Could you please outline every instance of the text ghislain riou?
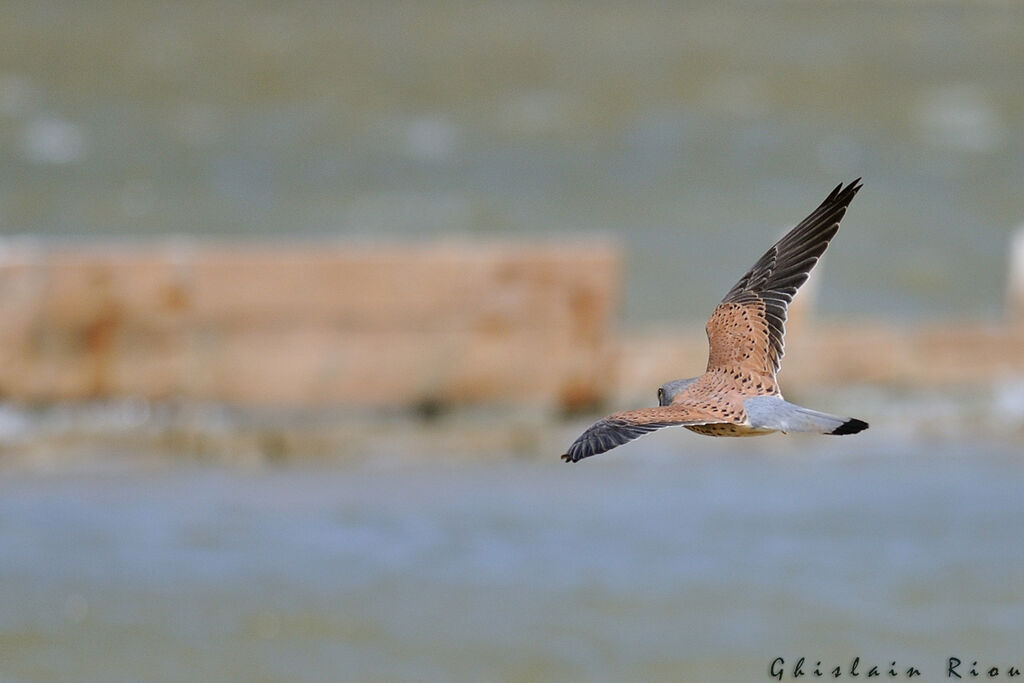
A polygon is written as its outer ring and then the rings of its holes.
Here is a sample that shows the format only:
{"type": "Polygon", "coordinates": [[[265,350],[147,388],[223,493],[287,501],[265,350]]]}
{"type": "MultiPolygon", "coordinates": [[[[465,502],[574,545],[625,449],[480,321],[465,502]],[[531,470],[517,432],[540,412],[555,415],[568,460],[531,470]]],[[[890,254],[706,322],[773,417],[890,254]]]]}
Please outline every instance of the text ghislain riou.
{"type": "MultiPolygon", "coordinates": [[[[882,678],[891,679],[906,678],[910,679],[922,677],[922,669],[912,665],[897,665],[896,661],[890,662],[888,666],[874,664],[864,665],[859,657],[855,657],[849,665],[822,665],[822,661],[817,661],[812,665],[804,656],[789,665],[783,657],[777,657],[769,664],[769,676],[775,680],[796,679],[804,677],[837,679],[847,677],[882,678]]],[[[948,680],[1013,678],[1022,677],[1022,666],[1017,664],[1005,665],[979,665],[979,661],[973,661],[968,665],[958,657],[950,656],[946,661],[943,673],[948,680]]]]}

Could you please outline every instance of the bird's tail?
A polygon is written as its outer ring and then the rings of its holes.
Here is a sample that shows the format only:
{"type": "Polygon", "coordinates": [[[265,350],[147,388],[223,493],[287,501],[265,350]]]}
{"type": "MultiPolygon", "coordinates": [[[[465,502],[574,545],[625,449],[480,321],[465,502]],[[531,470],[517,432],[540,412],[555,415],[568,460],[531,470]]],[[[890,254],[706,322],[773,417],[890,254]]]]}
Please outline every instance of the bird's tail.
{"type": "Polygon", "coordinates": [[[839,435],[855,434],[868,428],[868,423],[857,418],[841,417],[803,407],[786,401],[776,396],[750,397],[743,402],[752,428],[770,429],[787,433],[800,432],[839,435]]]}

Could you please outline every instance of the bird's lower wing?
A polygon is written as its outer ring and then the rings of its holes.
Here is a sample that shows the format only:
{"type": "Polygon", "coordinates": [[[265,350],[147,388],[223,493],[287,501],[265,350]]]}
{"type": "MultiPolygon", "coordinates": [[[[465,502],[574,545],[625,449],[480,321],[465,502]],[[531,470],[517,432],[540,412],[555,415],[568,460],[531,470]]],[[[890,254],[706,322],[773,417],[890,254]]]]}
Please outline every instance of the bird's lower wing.
{"type": "Polygon", "coordinates": [[[643,435],[664,427],[701,425],[728,422],[722,418],[690,407],[675,405],[663,406],[615,413],[597,422],[582,433],[561,457],[565,462],[577,462],[582,459],[601,453],[633,440],[643,435]]]}

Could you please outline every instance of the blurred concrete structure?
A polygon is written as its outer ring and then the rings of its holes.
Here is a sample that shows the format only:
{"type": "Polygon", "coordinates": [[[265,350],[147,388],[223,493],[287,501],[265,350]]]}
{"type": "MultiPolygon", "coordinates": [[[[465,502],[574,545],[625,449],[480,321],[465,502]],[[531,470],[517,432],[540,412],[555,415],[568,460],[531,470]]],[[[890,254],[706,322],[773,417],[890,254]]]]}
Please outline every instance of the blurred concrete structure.
{"type": "MultiPolygon", "coordinates": [[[[786,355],[779,378],[785,388],[802,389],[855,384],[925,388],[977,386],[1024,376],[1024,227],[1014,237],[1011,244],[1005,320],[994,322],[964,318],[925,323],[907,324],[881,320],[860,320],[841,323],[823,323],[814,319],[814,296],[821,269],[815,270],[790,307],[786,339],[786,355]]],[[[702,327],[695,325],[689,328],[648,331],[625,338],[619,367],[622,380],[618,393],[632,401],[653,394],[653,389],[670,377],[696,375],[704,370],[708,345],[702,327]]]]}
{"type": "MultiPolygon", "coordinates": [[[[708,352],[703,323],[616,335],[613,324],[621,287],[620,253],[612,244],[535,245],[435,243],[413,246],[166,244],[161,246],[79,245],[14,240],[0,246],[0,399],[26,403],[129,398],[217,402],[244,407],[330,407],[434,411],[449,406],[485,405],[532,406],[546,411],[584,409],[597,403],[653,400],[653,390],[667,379],[702,373],[708,352]]],[[[872,319],[831,324],[814,319],[814,281],[801,291],[791,307],[782,383],[790,391],[859,383],[924,388],[980,385],[1024,375],[1024,237],[1017,235],[1011,253],[1006,322],[964,319],[912,325],[872,319]]]]}
{"type": "Polygon", "coordinates": [[[9,243],[0,251],[0,398],[26,402],[125,397],[214,401],[245,405],[345,405],[359,407],[432,407],[468,403],[530,403],[572,409],[603,399],[611,389],[613,355],[610,327],[621,272],[617,252],[610,245],[546,246],[462,245],[347,247],[325,244],[300,247],[215,245],[119,246],[9,243]]]}
{"type": "MultiPolygon", "coordinates": [[[[779,377],[784,390],[800,390],[843,385],[880,385],[910,388],[930,388],[985,385],[1004,378],[1024,376],[1024,327],[965,320],[916,325],[901,325],[879,321],[843,324],[822,324],[807,320],[787,334],[786,354],[779,377]]],[[[703,371],[707,353],[707,343],[702,329],[694,327],[688,331],[668,330],[640,335],[623,340],[620,363],[623,395],[639,399],[642,392],[652,400],[655,388],[670,377],[695,375],[703,371]]]]}
{"type": "Polygon", "coordinates": [[[1024,226],[1020,226],[1012,239],[1009,255],[1009,270],[1007,288],[1007,293],[1009,312],[1012,323],[1018,327],[1024,328],[1024,226]]]}

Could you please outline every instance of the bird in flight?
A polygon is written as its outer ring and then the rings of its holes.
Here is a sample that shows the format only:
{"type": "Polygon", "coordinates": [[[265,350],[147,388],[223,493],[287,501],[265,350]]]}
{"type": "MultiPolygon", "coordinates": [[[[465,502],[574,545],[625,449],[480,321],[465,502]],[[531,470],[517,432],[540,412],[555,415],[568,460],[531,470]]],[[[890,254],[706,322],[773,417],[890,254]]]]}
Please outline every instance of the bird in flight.
{"type": "Polygon", "coordinates": [[[784,351],[785,324],[789,304],[836,233],[848,206],[861,187],[859,178],[846,186],[839,184],[817,209],[777,242],[744,274],[713,312],[705,326],[710,346],[706,372],[699,377],[669,381],[658,389],[659,406],[614,413],[592,425],[577,438],[561,458],[570,463],[607,451],[663,427],[682,426],[696,433],[713,436],[751,436],[776,432],[803,432],[838,435],[855,434],[867,428],[869,424],[856,418],[840,417],[798,406],[783,399],[776,378],[784,351]]]}

